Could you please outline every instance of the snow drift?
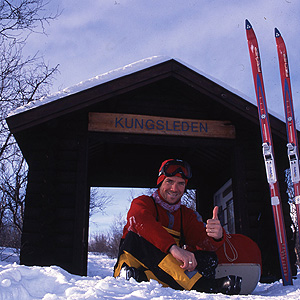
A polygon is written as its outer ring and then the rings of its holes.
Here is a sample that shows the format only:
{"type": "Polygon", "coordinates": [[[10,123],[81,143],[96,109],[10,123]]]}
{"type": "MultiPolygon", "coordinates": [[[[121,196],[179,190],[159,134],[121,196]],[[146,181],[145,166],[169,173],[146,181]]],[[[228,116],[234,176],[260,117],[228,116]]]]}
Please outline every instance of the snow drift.
{"type": "Polygon", "coordinates": [[[66,299],[71,300],[90,299],[142,299],[146,300],[183,299],[205,299],[209,300],[216,299],[220,300],[237,299],[259,300],[286,299],[293,300],[300,299],[300,279],[296,279],[293,286],[283,286],[280,281],[270,284],[258,284],[252,295],[244,295],[228,296],[220,294],[211,294],[201,293],[194,291],[176,291],[170,288],[163,288],[158,282],[154,281],[138,283],[133,279],[127,281],[123,276],[116,279],[112,277],[113,269],[116,260],[103,255],[90,253],[88,261],[88,277],[83,277],[70,274],[58,266],[42,267],[35,266],[31,267],[24,266],[17,263],[18,259],[17,255],[6,255],[8,258],[0,262],[0,300],[4,299],[15,300],[34,300],[38,299],[49,300],[59,300],[66,299]]]}

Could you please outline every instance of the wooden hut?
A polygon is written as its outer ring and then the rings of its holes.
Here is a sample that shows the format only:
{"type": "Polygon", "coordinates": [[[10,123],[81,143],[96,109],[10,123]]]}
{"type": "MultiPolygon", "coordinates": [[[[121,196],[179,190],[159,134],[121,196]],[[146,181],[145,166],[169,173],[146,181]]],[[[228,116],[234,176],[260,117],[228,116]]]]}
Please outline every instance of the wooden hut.
{"type": "MultiPolygon", "coordinates": [[[[262,155],[260,131],[256,106],[240,96],[180,62],[173,59],[151,58],[108,73],[70,90],[21,108],[7,118],[7,122],[21,149],[29,167],[24,225],[22,238],[21,263],[28,265],[58,265],[75,274],[85,275],[87,271],[87,255],[90,187],[154,187],[161,162],[169,158],[180,158],[189,162],[194,170],[188,187],[197,190],[197,209],[204,219],[210,218],[215,202],[222,207],[220,215],[224,225],[232,233],[243,233],[257,242],[262,249],[264,274],[269,275],[280,274],[277,255],[277,249],[269,194],[262,155]]],[[[281,183],[282,198],[285,203],[284,171],[287,167],[285,122],[270,115],[277,167],[281,183]]],[[[290,221],[288,204],[286,212],[287,228],[290,221]]],[[[290,229],[287,237],[292,241],[290,229]]]]}

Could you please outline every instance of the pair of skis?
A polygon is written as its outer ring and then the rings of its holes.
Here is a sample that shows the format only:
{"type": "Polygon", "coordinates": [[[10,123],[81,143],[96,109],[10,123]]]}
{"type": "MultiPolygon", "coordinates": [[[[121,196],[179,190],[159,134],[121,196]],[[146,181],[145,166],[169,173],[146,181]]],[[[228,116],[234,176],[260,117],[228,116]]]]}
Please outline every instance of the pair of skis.
{"type": "MultiPolygon", "coordinates": [[[[246,19],[246,31],[249,50],[257,101],[262,140],[262,147],[265,164],[267,179],[269,186],[274,220],[276,232],[277,241],[283,285],[293,285],[292,278],[284,220],[282,208],[274,158],[274,152],[270,125],[262,73],[262,69],[259,51],[258,44],[254,31],[249,21],[246,19]]],[[[292,180],[295,192],[295,201],[297,213],[298,227],[299,229],[300,215],[300,191],[299,158],[297,135],[294,114],[292,97],[289,70],[286,47],[279,31],[275,27],[275,36],[279,62],[283,96],[285,110],[287,134],[288,140],[287,148],[292,180]]]]}

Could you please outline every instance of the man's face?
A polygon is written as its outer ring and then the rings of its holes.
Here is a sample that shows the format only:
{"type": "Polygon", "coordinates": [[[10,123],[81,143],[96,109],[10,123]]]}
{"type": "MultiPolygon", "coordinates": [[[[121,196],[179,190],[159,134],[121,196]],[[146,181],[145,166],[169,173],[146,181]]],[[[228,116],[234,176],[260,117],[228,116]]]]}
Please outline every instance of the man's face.
{"type": "Polygon", "coordinates": [[[185,190],[185,181],[183,178],[176,176],[172,176],[174,177],[166,177],[162,183],[159,189],[161,195],[164,199],[164,200],[170,204],[174,204],[177,203],[182,196],[185,190]]]}

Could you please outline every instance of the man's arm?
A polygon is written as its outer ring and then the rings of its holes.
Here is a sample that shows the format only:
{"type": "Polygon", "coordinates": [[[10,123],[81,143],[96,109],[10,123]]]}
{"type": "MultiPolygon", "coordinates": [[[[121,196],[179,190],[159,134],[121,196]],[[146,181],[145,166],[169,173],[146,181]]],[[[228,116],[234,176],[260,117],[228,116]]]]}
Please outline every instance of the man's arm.
{"type": "Polygon", "coordinates": [[[196,268],[197,264],[197,262],[193,253],[188,251],[181,248],[176,245],[172,245],[169,251],[173,257],[183,264],[179,266],[185,270],[192,271],[196,268]]]}
{"type": "Polygon", "coordinates": [[[152,198],[146,196],[142,196],[133,200],[131,206],[127,215],[127,223],[125,227],[128,231],[132,231],[136,233],[144,238],[152,244],[166,254],[170,248],[175,242],[174,238],[164,229],[160,222],[157,222],[156,217],[156,210],[152,198]]]}

